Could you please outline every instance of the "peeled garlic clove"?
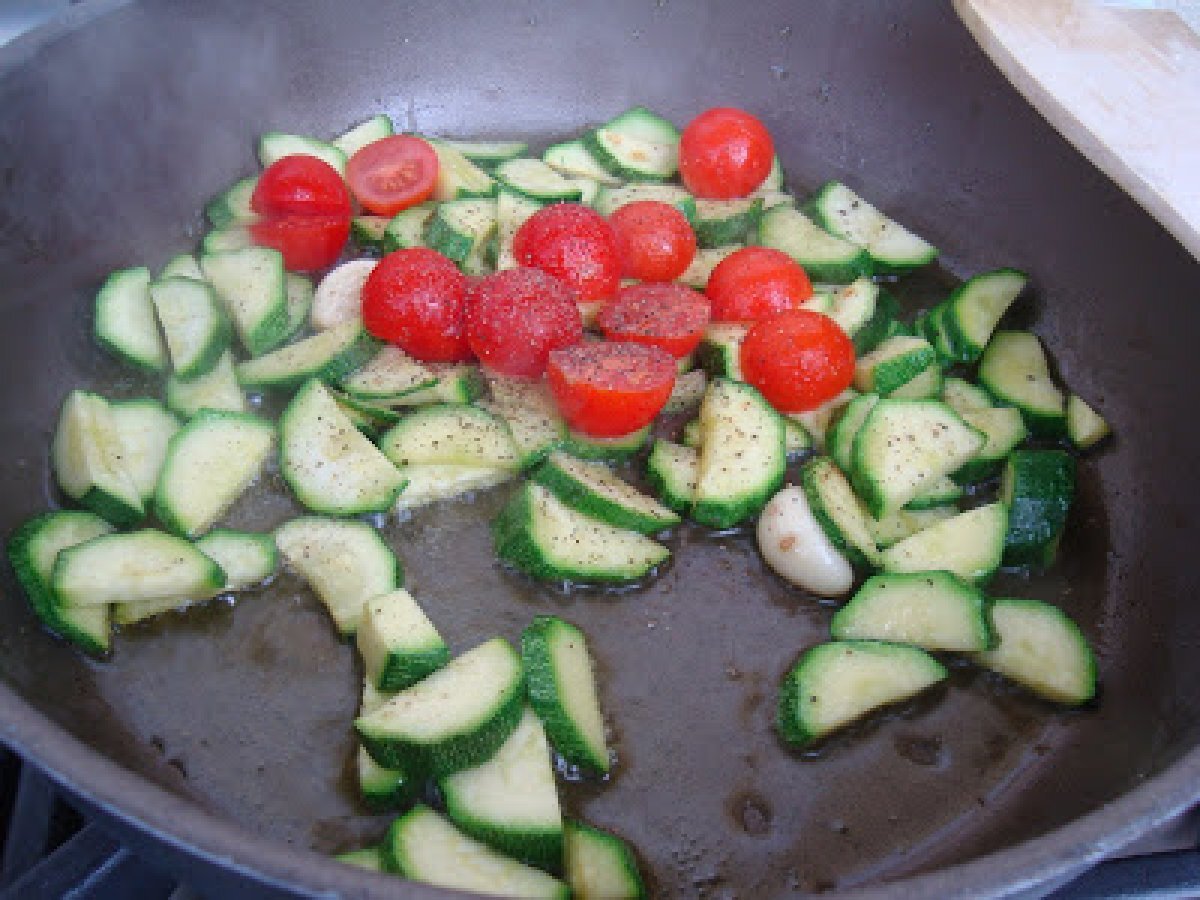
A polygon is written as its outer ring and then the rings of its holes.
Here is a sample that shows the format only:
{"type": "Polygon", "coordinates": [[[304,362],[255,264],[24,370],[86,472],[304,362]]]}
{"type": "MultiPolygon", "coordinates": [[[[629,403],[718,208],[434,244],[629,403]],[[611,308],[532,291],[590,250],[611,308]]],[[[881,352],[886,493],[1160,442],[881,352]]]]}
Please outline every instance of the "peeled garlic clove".
{"type": "Polygon", "coordinates": [[[801,487],[789,487],[781,490],[767,503],[760,516],[757,529],[759,549],[768,565],[785,580],[819,596],[835,597],[848,593],[853,583],[854,574],[851,565],[830,541],[813,514],[801,487]]]}

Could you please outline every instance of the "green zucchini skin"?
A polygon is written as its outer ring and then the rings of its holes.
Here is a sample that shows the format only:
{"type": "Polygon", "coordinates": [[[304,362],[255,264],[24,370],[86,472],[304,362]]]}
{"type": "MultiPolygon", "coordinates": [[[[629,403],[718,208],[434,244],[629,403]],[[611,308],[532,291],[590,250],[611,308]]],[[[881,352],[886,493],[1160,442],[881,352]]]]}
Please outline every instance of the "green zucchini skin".
{"type": "Polygon", "coordinates": [[[1009,456],[1002,476],[1001,495],[1009,507],[1008,527],[1004,542],[1003,565],[1048,567],[1054,562],[1075,492],[1076,468],[1075,458],[1065,451],[1056,449],[1024,449],[1013,451],[1009,456]]]}

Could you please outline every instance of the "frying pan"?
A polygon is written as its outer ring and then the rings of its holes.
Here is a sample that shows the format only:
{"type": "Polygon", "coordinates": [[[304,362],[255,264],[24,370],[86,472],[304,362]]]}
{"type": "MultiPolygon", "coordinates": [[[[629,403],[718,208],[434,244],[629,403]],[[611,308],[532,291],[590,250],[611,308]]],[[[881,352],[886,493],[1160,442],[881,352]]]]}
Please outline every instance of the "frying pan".
{"type": "MultiPolygon", "coordinates": [[[[45,457],[57,406],[70,387],[89,383],[115,397],[158,391],[102,355],[90,338],[90,297],[111,267],[161,263],[198,240],[202,203],[234,178],[254,171],[253,137],[268,129],[327,135],[384,110],[404,129],[468,137],[559,138],[641,102],[680,123],[710,104],[742,105],[764,116],[797,194],[838,177],[941,247],[944,271],[913,278],[904,290],[914,304],[941,298],[948,278],[1007,264],[1033,272],[1035,290],[1012,315],[1043,335],[1067,384],[1103,409],[1118,437],[1085,463],[1061,564],[1042,579],[1003,579],[992,589],[1059,601],[1081,624],[1098,650],[1104,693],[1095,708],[1063,715],[971,668],[956,669],[946,690],[842,736],[813,757],[787,752],[770,729],[776,686],[797,652],[827,635],[828,610],[765,573],[746,534],[717,538],[688,527],[672,538],[674,563],[646,590],[624,594],[562,593],[497,570],[484,526],[504,492],[433,508],[385,530],[407,567],[409,584],[457,652],[497,632],[513,639],[535,613],[555,612],[579,623],[591,638],[620,763],[611,784],[566,784],[566,810],[631,839],[662,896],[763,896],[833,890],[861,896],[1013,896],[1040,893],[1200,798],[1197,590],[1194,383],[1200,269],[1173,240],[1038,118],[987,63],[946,5],[921,2],[698,4],[671,2],[442,4],[212,1],[90,4],[0,53],[0,461],[0,533],[56,501],[45,457]]],[[[359,670],[311,596],[285,574],[270,591],[126,631],[110,662],[92,663],[40,630],[6,572],[0,609],[0,740],[36,761],[128,842],[221,896],[443,896],[438,892],[340,866],[320,856],[378,838],[387,820],[362,814],[347,772],[359,670]]],[[[272,475],[230,514],[234,526],[268,528],[295,512],[272,475]]]]}

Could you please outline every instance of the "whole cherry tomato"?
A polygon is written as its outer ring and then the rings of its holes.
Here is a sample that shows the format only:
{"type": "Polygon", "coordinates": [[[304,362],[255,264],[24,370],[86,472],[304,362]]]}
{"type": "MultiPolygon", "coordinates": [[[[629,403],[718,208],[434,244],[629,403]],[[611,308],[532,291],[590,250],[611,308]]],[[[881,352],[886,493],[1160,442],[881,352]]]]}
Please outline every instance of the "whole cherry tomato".
{"type": "Polygon", "coordinates": [[[408,248],[395,251],[383,257],[367,278],[362,291],[362,312],[364,325],[371,334],[395,344],[415,358],[423,361],[440,362],[466,361],[472,356],[465,334],[465,312],[468,282],[452,261],[440,253],[424,248],[408,248]]]}
{"type": "Polygon", "coordinates": [[[826,315],[809,310],[797,310],[780,313],[756,323],[747,334],[740,347],[740,363],[745,380],[757,389],[781,412],[801,412],[813,409],[844,391],[853,379],[855,363],[853,344],[839,325],[826,315]]]}
{"type": "Polygon", "coordinates": [[[684,184],[697,198],[728,199],[746,196],[759,187],[770,172],[774,156],[774,146],[769,132],[758,118],[740,109],[719,107],[707,110],[699,115],[686,126],[680,137],[679,170],[684,184]]]}

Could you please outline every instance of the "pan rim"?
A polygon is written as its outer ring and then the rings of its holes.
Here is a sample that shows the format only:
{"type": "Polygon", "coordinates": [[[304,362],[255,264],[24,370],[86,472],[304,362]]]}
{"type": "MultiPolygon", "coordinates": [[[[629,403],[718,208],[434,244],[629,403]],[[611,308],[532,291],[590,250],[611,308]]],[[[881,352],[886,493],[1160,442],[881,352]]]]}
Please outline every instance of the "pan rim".
{"type": "MultiPolygon", "coordinates": [[[[348,891],[363,897],[396,896],[396,878],[338,864],[314,852],[269,839],[232,819],[225,818],[171,792],[105,756],[29,704],[6,683],[0,681],[0,742],[42,771],[69,794],[135,833],[166,845],[179,854],[254,879],[259,885],[313,897],[337,897],[348,891]]],[[[898,898],[941,897],[1004,898],[1044,894],[1194,805],[1200,797],[1200,749],[1198,745],[1138,786],[1065,825],[996,852],[932,872],[837,893],[848,898],[898,898]]],[[[86,0],[0,48],[0,80],[32,61],[40,51],[65,36],[123,8],[134,5],[134,0],[86,0]]],[[[467,895],[414,883],[405,883],[406,896],[432,899],[467,895]]]]}

